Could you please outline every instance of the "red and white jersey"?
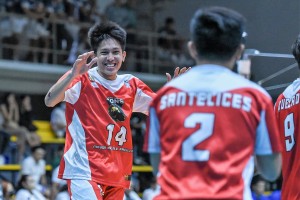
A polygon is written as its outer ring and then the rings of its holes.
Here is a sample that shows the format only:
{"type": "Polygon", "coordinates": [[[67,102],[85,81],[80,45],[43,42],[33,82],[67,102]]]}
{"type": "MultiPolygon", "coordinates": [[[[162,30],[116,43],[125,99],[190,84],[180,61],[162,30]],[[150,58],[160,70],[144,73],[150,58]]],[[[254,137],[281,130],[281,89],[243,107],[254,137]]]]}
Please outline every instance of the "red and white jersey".
{"type": "Polygon", "coordinates": [[[281,141],[285,149],[282,154],[283,157],[282,168],[283,181],[281,193],[281,200],[300,200],[300,146],[299,142],[300,138],[300,79],[296,79],[278,98],[275,105],[275,112],[280,132],[281,141]]]}
{"type": "Polygon", "coordinates": [[[85,74],[78,77],[73,81],[65,92],[67,129],[66,130],[66,140],[64,154],[60,164],[59,174],[59,178],[68,179],[78,179],[91,180],[98,183],[113,186],[128,188],[130,184],[130,178],[132,170],[133,151],[132,144],[132,137],[130,127],[130,119],[132,112],[141,112],[148,115],[149,104],[156,94],[138,78],[128,74],[117,76],[116,80],[107,80],[99,75],[96,67],[91,69],[85,74]]]}
{"type": "Polygon", "coordinates": [[[224,67],[213,65],[204,65],[195,67],[167,84],[159,91],[150,106],[150,111],[147,126],[144,149],[150,153],[161,153],[158,182],[161,187],[161,194],[155,199],[217,199],[246,200],[251,199],[250,184],[254,169],[254,154],[261,155],[268,155],[281,150],[279,135],[274,116],[272,99],[261,87],[224,67]]]}

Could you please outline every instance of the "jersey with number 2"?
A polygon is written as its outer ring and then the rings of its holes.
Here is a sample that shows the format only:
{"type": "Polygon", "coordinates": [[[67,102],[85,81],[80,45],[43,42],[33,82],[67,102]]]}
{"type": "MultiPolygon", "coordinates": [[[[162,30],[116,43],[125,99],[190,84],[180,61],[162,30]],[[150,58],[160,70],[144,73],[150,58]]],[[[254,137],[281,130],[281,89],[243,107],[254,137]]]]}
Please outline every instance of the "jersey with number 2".
{"type": "Polygon", "coordinates": [[[245,199],[251,199],[250,189],[249,185],[254,171],[254,154],[267,155],[280,150],[279,135],[274,116],[272,99],[261,87],[224,67],[213,65],[195,66],[189,71],[170,82],[158,92],[156,97],[151,104],[144,150],[153,153],[161,153],[161,158],[158,181],[161,186],[161,193],[156,199],[245,199]]]}

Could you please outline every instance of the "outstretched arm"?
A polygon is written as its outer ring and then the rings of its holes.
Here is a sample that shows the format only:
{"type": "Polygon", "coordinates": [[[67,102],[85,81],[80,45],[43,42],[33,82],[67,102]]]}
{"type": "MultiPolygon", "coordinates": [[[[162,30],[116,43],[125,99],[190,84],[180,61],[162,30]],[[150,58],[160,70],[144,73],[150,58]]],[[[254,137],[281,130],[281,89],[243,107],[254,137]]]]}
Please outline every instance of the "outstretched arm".
{"type": "MultiPolygon", "coordinates": [[[[175,78],[180,75],[184,73],[190,69],[192,67],[184,67],[180,69],[179,67],[176,67],[174,71],[173,79],[174,78],[175,78]]],[[[167,82],[171,81],[172,79],[171,75],[168,73],[166,73],[167,78],[167,82]]]]}
{"type": "Polygon", "coordinates": [[[91,62],[87,64],[87,59],[94,56],[94,53],[95,52],[92,51],[79,55],[72,68],[70,72],[59,79],[59,81],[52,86],[45,97],[45,102],[46,106],[51,107],[53,107],[60,102],[64,100],[64,93],[72,81],[78,76],[87,72],[93,65],[93,64],[97,62],[97,57],[93,58],[91,62]]]}

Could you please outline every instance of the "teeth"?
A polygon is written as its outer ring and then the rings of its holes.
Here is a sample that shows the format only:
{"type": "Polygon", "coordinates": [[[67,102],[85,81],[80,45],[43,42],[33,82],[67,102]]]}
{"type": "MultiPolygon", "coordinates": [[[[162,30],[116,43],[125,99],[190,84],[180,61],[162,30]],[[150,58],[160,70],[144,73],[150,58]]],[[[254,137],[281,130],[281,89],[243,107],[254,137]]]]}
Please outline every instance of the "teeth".
{"type": "Polygon", "coordinates": [[[116,65],[112,64],[108,64],[105,66],[110,67],[114,67],[116,65]]]}

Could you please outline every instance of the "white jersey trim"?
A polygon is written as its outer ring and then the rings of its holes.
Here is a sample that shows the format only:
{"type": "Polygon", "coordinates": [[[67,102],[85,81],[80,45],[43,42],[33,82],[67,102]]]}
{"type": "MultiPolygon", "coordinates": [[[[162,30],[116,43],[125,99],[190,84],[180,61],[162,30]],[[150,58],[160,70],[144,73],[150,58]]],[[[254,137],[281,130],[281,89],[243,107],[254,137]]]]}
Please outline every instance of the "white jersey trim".
{"type": "Polygon", "coordinates": [[[86,139],[84,130],[81,124],[80,120],[76,111],[74,111],[74,112],[71,124],[68,127],[68,129],[72,138],[72,144],[70,148],[64,155],[65,167],[63,177],[65,179],[83,178],[86,179],[91,180],[91,172],[89,164],[88,154],[86,148],[86,139]]]}
{"type": "Polygon", "coordinates": [[[80,81],[78,82],[72,87],[65,91],[65,96],[64,101],[65,101],[71,104],[75,104],[78,100],[80,95],[81,87],[81,83],[80,81]]]}
{"type": "Polygon", "coordinates": [[[151,153],[159,153],[161,152],[160,139],[160,134],[159,129],[160,131],[160,126],[158,121],[155,109],[151,107],[150,109],[149,122],[150,127],[149,128],[149,140],[148,144],[149,144],[148,148],[148,152],[151,153]]]}
{"type": "Polygon", "coordinates": [[[148,115],[149,110],[148,112],[150,102],[152,101],[152,97],[143,92],[144,91],[139,88],[137,88],[137,91],[135,97],[133,108],[133,112],[140,112],[145,114],[148,115]]]}
{"type": "Polygon", "coordinates": [[[243,171],[242,175],[244,183],[244,189],[243,196],[243,200],[252,200],[251,191],[250,187],[252,178],[253,177],[254,169],[254,158],[255,157],[251,156],[246,166],[243,171]]]}

